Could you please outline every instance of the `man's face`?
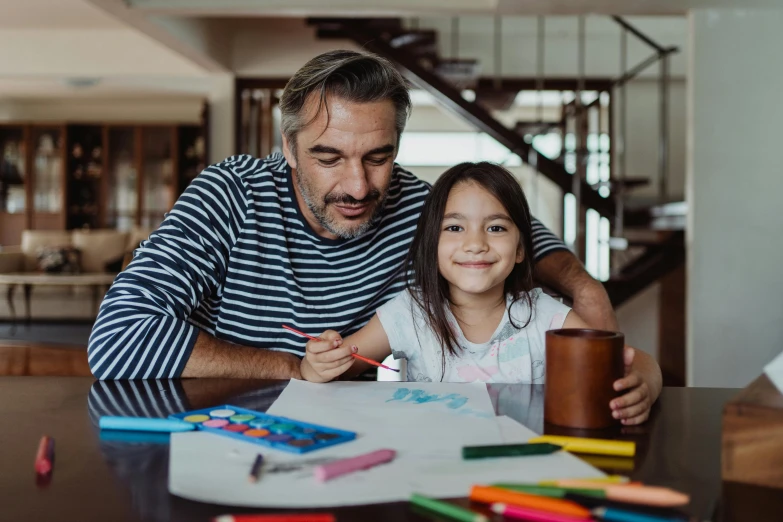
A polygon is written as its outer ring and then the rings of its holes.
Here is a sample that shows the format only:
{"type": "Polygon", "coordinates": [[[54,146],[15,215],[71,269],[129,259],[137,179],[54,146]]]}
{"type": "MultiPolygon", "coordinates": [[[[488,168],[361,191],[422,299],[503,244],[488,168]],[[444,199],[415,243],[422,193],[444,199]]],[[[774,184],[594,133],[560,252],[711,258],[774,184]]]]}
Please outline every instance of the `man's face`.
{"type": "MultiPolygon", "coordinates": [[[[283,136],[283,152],[293,171],[295,191],[300,208],[308,222],[316,233],[327,238],[354,238],[367,231],[382,208],[390,181],[396,152],[397,134],[395,126],[395,108],[391,101],[355,103],[330,95],[327,99],[328,111],[323,107],[315,119],[298,133],[293,153],[291,143],[283,136]]],[[[318,97],[312,94],[303,108],[302,121],[310,121],[318,107],[318,97]]]]}

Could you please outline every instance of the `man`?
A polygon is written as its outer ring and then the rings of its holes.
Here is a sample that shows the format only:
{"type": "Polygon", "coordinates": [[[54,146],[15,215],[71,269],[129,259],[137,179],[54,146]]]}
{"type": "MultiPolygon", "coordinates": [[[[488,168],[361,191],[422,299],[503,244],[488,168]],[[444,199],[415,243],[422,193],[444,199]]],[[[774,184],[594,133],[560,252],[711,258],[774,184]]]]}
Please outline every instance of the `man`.
{"type": "MultiPolygon", "coordinates": [[[[306,342],[281,328],[282,323],[311,333],[333,328],[346,336],[364,325],[378,308],[402,289],[401,269],[429,186],[393,163],[410,109],[410,97],[403,79],[390,63],[376,56],[348,51],[333,51],[314,58],[294,75],[281,98],[283,153],[260,159],[237,155],[208,168],[190,184],[161,225],[135,253],[133,260],[107,293],[89,341],[89,361],[93,372],[99,379],[199,377],[297,378],[306,342]]],[[[575,310],[594,327],[616,330],[615,318],[603,286],[588,275],[577,260],[554,235],[536,221],[533,241],[538,277],[544,283],[573,297],[575,310]]]]}

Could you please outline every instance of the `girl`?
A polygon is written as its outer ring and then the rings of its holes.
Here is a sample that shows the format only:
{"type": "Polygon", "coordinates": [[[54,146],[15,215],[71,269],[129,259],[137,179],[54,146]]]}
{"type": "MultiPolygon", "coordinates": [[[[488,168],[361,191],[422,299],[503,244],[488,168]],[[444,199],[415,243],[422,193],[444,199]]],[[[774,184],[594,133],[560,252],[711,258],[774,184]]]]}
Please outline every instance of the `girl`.
{"type": "MultiPolygon", "coordinates": [[[[549,329],[590,327],[566,306],[534,287],[530,214],[524,193],[515,178],[500,166],[483,162],[460,164],[450,169],[438,179],[423,208],[409,255],[411,277],[406,290],[381,307],[365,327],[344,340],[334,330],[322,333],[319,341],[308,341],[306,355],[301,364],[302,377],[314,383],[358,375],[369,366],[351,356],[361,346],[363,356],[380,362],[390,354],[407,360],[407,380],[463,382],[543,383],[545,373],[545,332],[549,329]]],[[[631,390],[610,403],[615,417],[627,424],[643,423],[660,391],[660,369],[646,353],[626,347],[626,377],[615,382],[615,390],[631,390]]]]}

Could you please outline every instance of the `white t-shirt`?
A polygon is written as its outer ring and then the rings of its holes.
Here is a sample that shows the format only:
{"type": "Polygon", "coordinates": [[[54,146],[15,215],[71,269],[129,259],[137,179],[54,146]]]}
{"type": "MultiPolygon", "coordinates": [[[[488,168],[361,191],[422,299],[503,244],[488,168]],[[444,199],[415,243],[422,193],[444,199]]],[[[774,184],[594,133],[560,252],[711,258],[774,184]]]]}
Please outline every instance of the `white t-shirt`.
{"type": "Polygon", "coordinates": [[[529,323],[524,327],[529,315],[527,301],[523,298],[511,305],[512,301],[508,296],[506,312],[489,341],[481,344],[472,343],[465,338],[451,311],[447,309],[447,318],[455,332],[459,349],[456,357],[446,353],[445,375],[443,370],[441,345],[421,310],[406,290],[378,309],[377,313],[389,340],[394,359],[407,358],[407,381],[439,381],[456,382],[543,383],[545,378],[545,331],[561,328],[570,308],[536,288],[530,293],[533,304],[533,313],[529,323]],[[513,322],[509,321],[509,305],[513,322]]]}

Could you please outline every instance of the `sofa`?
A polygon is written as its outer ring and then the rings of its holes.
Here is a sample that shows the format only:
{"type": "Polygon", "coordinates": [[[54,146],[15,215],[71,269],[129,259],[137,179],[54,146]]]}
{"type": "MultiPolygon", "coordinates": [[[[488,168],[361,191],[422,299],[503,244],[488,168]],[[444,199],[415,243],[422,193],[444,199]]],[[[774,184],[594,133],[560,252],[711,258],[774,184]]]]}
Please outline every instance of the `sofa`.
{"type": "MultiPolygon", "coordinates": [[[[3,247],[0,251],[0,274],[23,273],[43,273],[40,255],[44,251],[75,250],[78,254],[78,272],[82,274],[117,273],[129,262],[133,251],[141,241],[147,238],[152,230],[137,228],[129,231],[120,231],[112,229],[42,230],[24,230],[20,246],[3,247]]],[[[57,287],[42,286],[33,288],[30,298],[31,317],[35,319],[72,320],[94,320],[95,310],[92,293],[88,288],[76,287],[57,287]]],[[[13,317],[6,299],[0,299],[0,320],[8,320],[13,317]]],[[[14,292],[13,302],[17,312],[24,308],[22,292],[14,292]]],[[[8,294],[7,287],[0,288],[3,298],[8,294]]]]}

